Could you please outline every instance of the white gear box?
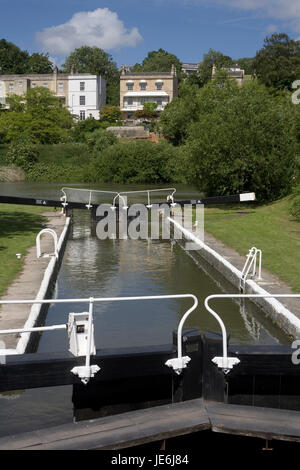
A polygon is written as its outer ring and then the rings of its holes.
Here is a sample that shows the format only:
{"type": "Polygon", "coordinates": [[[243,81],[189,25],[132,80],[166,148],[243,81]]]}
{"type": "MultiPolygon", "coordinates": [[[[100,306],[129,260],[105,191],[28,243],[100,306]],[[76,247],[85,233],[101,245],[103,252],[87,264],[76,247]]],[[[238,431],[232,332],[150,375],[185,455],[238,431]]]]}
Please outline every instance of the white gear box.
{"type": "MultiPolygon", "coordinates": [[[[87,354],[88,334],[89,314],[88,312],[84,312],[80,313],[70,313],[69,316],[68,326],[69,346],[69,350],[73,355],[77,357],[82,356],[86,356],[87,354]]],[[[92,321],[91,343],[90,354],[95,356],[96,352],[94,338],[94,325],[92,321]]]]}

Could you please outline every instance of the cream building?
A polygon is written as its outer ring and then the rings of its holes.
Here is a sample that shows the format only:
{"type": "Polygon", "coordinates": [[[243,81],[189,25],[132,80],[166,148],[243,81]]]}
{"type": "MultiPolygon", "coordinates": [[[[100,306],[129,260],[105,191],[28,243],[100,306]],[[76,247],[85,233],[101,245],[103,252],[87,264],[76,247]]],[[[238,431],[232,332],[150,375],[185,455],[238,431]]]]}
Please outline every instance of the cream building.
{"type": "MultiPolygon", "coordinates": [[[[244,82],[245,71],[242,69],[241,69],[237,64],[230,68],[222,68],[228,73],[228,77],[235,80],[239,86],[242,86],[244,82]]],[[[212,74],[212,79],[214,78],[216,74],[216,70],[217,70],[215,65],[213,65],[212,74]]]]}
{"type": "Polygon", "coordinates": [[[159,113],[163,111],[166,105],[178,96],[178,79],[177,79],[175,66],[172,66],[171,72],[134,73],[129,71],[124,67],[122,68],[120,80],[120,108],[123,115],[123,119],[128,119],[132,118],[135,111],[143,109],[144,102],[154,102],[158,104],[156,110],[159,113]]]}
{"type": "Polygon", "coordinates": [[[83,120],[91,116],[96,119],[100,119],[100,109],[106,104],[106,81],[99,76],[88,74],[75,74],[77,73],[66,74],[58,73],[57,67],[54,67],[53,74],[0,75],[0,103],[8,109],[7,101],[7,97],[13,94],[21,96],[25,94],[30,88],[45,87],[55,94],[69,110],[71,114],[78,117],[78,119],[83,120]]]}

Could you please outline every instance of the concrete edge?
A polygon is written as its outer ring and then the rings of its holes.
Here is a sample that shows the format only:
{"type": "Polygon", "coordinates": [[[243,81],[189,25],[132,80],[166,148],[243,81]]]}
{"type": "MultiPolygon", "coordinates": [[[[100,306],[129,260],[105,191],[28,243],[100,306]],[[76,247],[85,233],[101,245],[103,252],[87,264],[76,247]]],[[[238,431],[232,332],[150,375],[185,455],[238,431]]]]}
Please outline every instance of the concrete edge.
{"type": "MultiPolygon", "coordinates": [[[[64,255],[64,251],[70,227],[71,218],[67,216],[64,228],[59,239],[57,248],[58,254],[58,258],[54,257],[51,258],[45,271],[36,299],[42,300],[46,299],[52,284],[56,277],[58,268],[64,255]]],[[[29,316],[23,328],[32,328],[37,326],[44,310],[48,308],[48,305],[40,304],[33,304],[29,316]]],[[[22,333],[17,345],[16,349],[5,350],[5,355],[24,354],[28,348],[32,334],[30,333],[22,333]]]]}
{"type": "MultiPolygon", "coordinates": [[[[188,239],[199,245],[199,250],[201,250],[201,256],[213,267],[220,273],[235,287],[239,289],[241,276],[241,271],[239,270],[228,261],[193,234],[188,230],[183,227],[175,220],[170,217],[166,218],[188,239]]],[[[251,300],[261,307],[268,316],[286,333],[294,338],[299,337],[300,331],[300,319],[275,298],[260,298],[251,300]]],[[[254,281],[250,279],[246,281],[247,293],[252,294],[273,295],[270,293],[261,287],[254,281]]]]}

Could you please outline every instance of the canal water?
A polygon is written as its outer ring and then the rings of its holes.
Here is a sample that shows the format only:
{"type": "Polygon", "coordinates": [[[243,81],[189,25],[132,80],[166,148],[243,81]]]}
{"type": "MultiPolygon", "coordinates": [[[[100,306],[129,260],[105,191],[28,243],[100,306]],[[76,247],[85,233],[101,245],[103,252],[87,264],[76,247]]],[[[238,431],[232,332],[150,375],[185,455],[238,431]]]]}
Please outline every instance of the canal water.
{"type": "MultiPolygon", "coordinates": [[[[203,304],[205,297],[211,294],[224,293],[236,293],[234,288],[204,262],[200,264],[192,259],[192,253],[185,252],[183,248],[173,241],[121,240],[99,240],[91,226],[89,211],[74,211],[74,222],[53,296],[59,298],[117,297],[150,295],[195,294],[199,301],[199,307],[192,315],[186,324],[186,328],[193,327],[203,332],[207,330],[219,331],[218,323],[205,309],[203,304]]],[[[96,348],[104,348],[167,344],[172,343],[172,334],[186,310],[191,306],[191,300],[172,300],[95,304],[94,312],[96,348]]],[[[72,387],[57,387],[0,394],[0,436],[70,422],[74,418],[71,400],[72,387]]],[[[223,319],[230,335],[230,342],[240,344],[287,344],[289,340],[253,303],[227,300],[218,300],[211,304],[223,319]]],[[[48,198],[58,198],[61,185],[32,185],[1,183],[1,194],[48,198]]],[[[67,350],[68,346],[66,331],[43,333],[38,348],[39,352],[62,351],[67,350]]],[[[66,323],[70,312],[84,311],[84,307],[77,304],[53,304],[49,309],[46,321],[46,325],[66,323]]],[[[180,186],[177,190],[177,198],[195,198],[198,193],[194,188],[180,186]]],[[[116,188],[110,186],[102,187],[107,190],[125,190],[144,189],[140,186],[116,188]]]]}

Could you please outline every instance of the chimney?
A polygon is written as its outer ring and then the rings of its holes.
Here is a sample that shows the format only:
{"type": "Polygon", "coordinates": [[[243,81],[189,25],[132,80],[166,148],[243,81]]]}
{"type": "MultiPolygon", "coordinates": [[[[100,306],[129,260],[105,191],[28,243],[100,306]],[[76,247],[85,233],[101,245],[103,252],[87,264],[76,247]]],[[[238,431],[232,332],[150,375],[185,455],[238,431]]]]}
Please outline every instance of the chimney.
{"type": "Polygon", "coordinates": [[[174,64],[173,63],[171,69],[171,73],[175,78],[177,76],[177,72],[176,68],[174,64]]]}

